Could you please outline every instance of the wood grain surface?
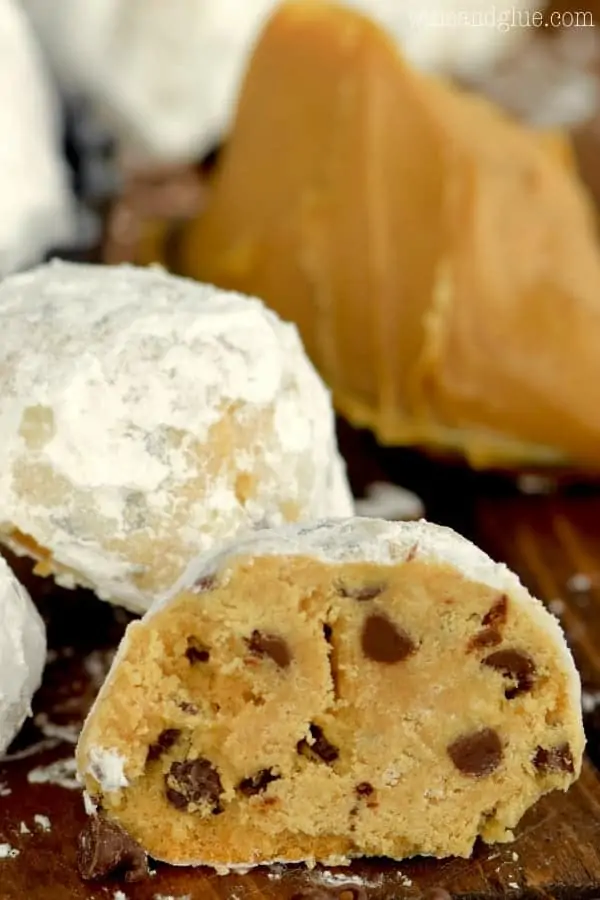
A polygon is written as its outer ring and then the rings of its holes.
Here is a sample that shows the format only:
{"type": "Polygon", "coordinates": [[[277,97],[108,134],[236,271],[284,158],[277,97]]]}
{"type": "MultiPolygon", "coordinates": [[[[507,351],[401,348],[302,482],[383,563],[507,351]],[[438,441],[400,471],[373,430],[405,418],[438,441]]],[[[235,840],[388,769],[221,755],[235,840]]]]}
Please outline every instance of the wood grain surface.
{"type": "Polygon", "coordinates": [[[391,479],[419,491],[431,518],[455,526],[516,569],[526,583],[559,613],[582,671],[588,714],[589,757],[580,780],[567,794],[553,794],[541,801],[523,820],[514,844],[490,847],[478,846],[472,860],[413,860],[399,865],[381,860],[356,863],[348,870],[278,866],[221,878],[207,871],[155,866],[156,875],[134,886],[115,880],[100,884],[83,884],[76,871],[76,840],[85,818],[78,788],[30,781],[55,762],[69,766],[77,729],[104,675],[129,618],[86,592],[70,593],[32,576],[24,560],[11,560],[34,595],[49,626],[51,651],[43,686],[35,702],[35,715],[11,749],[12,759],[0,764],[0,840],[20,851],[16,858],[0,860],[0,900],[162,900],[169,897],[196,900],[395,900],[426,897],[438,887],[460,898],[556,898],[560,900],[600,899],[600,782],[593,760],[600,764],[598,710],[591,711],[600,686],[600,497],[593,488],[568,487],[547,496],[520,496],[512,478],[480,476],[452,463],[431,460],[416,453],[378,450],[370,437],[342,426],[340,436],[357,494],[375,479],[391,479]],[[40,815],[50,819],[50,831],[46,831],[40,815]]]}

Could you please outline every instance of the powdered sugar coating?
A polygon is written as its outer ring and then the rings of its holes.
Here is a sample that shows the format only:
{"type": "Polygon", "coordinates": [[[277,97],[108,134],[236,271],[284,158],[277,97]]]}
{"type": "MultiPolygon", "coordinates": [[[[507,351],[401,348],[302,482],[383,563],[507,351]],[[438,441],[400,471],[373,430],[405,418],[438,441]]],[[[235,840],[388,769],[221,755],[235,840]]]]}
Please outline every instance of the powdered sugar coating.
{"type": "Polygon", "coordinates": [[[73,231],[73,209],[64,165],[60,157],[60,129],[55,101],[39,52],[25,17],[15,0],[0,0],[0,131],[2,135],[0,146],[0,276],[28,264],[38,261],[48,249],[70,238],[73,231]]]}
{"type": "Polygon", "coordinates": [[[46,646],[45,627],[27,592],[13,574],[4,559],[0,556],[0,755],[4,752],[31,711],[31,701],[34,693],[39,686],[45,662],[46,646]]]}
{"type": "Polygon", "coordinates": [[[60,583],[78,582],[93,587],[100,596],[142,611],[173,585],[197,553],[258,525],[279,525],[287,519],[349,514],[353,505],[335,442],[333,415],[329,395],[305,355],[295,328],[282,322],[258,301],[168,275],[161,270],[54,263],[8,279],[0,287],[0,317],[3,339],[0,349],[0,422],[4,438],[0,451],[0,497],[3,539],[14,546],[14,528],[52,552],[53,563],[68,568],[60,583]]]}

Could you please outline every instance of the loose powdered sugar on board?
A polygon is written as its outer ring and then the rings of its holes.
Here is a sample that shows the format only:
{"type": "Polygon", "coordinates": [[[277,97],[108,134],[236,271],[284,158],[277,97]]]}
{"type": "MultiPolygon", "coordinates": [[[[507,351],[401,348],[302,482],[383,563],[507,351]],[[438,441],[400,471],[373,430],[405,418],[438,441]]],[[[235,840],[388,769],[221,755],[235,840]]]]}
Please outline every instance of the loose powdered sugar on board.
{"type": "Polygon", "coordinates": [[[282,523],[287,508],[304,518],[349,514],[353,505],[335,440],[333,415],[329,395],[305,355],[294,325],[284,324],[258,301],[171,276],[161,270],[73,265],[58,262],[6,280],[0,287],[3,341],[0,350],[0,423],[4,437],[0,453],[0,499],[6,543],[19,550],[13,529],[30,536],[67,570],[59,575],[61,583],[93,586],[99,595],[139,610],[147,608],[161,588],[167,589],[196,554],[244,529],[282,523]],[[202,454],[215,428],[223,430],[224,451],[215,472],[205,467],[202,454]],[[169,576],[140,587],[149,565],[169,565],[169,576]],[[250,428],[247,446],[228,446],[228,430],[250,428]],[[246,476],[256,489],[240,500],[238,486],[246,476]],[[198,496],[197,479],[204,479],[204,493],[198,496]]]}

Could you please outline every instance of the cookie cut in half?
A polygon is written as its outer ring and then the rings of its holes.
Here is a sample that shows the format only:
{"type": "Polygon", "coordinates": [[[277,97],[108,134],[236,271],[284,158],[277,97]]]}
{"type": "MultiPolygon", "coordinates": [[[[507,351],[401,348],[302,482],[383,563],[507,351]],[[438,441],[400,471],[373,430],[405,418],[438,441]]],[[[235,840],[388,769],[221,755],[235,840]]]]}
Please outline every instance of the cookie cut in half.
{"type": "Polygon", "coordinates": [[[357,856],[469,855],[478,835],[488,842],[508,841],[524,812],[549,790],[566,789],[579,775],[584,744],[578,675],[558,623],[511,572],[452,531],[425,522],[399,523],[353,518],[263,532],[198,561],[192,585],[130,627],[83,731],[77,752],[79,773],[99,813],[123,827],[151,856],[176,864],[205,864],[221,869],[280,861],[344,862],[357,856]]]}

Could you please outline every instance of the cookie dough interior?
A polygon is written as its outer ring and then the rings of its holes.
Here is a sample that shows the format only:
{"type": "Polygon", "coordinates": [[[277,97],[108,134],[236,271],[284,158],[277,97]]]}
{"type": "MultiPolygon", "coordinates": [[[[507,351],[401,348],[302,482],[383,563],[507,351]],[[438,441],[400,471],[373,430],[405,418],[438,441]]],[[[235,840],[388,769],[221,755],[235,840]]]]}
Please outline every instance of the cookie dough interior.
{"type": "Polygon", "coordinates": [[[308,557],[242,557],[130,629],[113,674],[89,720],[78,752],[88,790],[105,814],[117,820],[152,856],[172,862],[241,865],[275,860],[334,859],[365,855],[468,855],[478,834],[489,842],[506,840],[526,809],[544,792],[570,784],[579,768],[582,746],[580,722],[561,651],[526,605],[488,586],[466,580],[457,569],[409,555],[394,567],[365,563],[330,565],[308,557]],[[96,777],[111,757],[128,761],[109,792],[103,791],[96,777]]]}

